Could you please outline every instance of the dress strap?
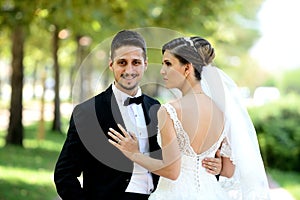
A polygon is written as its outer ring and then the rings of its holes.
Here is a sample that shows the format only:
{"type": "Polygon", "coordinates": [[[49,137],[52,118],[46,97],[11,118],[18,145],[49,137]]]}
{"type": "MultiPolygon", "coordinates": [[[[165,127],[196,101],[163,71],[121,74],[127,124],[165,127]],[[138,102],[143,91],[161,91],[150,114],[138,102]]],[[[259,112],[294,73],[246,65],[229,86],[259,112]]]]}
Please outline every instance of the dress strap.
{"type": "Polygon", "coordinates": [[[177,114],[175,109],[171,104],[167,103],[166,104],[162,104],[163,107],[165,108],[167,112],[170,116],[173,121],[177,121],[178,119],[177,114]]]}
{"type": "Polygon", "coordinates": [[[167,103],[162,105],[166,110],[173,122],[175,130],[177,135],[181,132],[183,128],[180,121],[179,121],[176,110],[175,109],[171,104],[167,103]]]}

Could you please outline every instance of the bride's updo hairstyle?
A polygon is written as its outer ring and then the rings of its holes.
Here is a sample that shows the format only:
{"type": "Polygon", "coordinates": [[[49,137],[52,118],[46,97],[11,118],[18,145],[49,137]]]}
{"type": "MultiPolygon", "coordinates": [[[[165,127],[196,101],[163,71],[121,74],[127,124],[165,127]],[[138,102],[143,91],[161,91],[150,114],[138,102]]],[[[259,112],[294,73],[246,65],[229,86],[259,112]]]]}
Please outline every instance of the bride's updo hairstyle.
{"type": "Polygon", "coordinates": [[[162,53],[163,55],[166,50],[169,50],[182,64],[186,64],[190,63],[193,65],[194,69],[195,76],[197,80],[201,80],[201,76],[202,68],[207,65],[211,64],[215,56],[214,48],[211,45],[208,41],[200,37],[196,36],[194,37],[182,37],[174,39],[167,43],[162,47],[162,53]]]}

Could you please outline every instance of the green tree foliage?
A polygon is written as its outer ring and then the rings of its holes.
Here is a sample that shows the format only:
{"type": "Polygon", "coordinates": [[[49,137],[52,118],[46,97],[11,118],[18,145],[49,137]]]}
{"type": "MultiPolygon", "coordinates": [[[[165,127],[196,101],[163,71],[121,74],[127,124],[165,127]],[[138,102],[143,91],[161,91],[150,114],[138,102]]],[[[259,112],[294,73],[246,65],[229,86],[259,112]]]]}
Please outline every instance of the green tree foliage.
{"type": "MultiPolygon", "coordinates": [[[[231,70],[239,75],[245,68],[254,70],[245,75],[253,74],[257,70],[245,55],[258,35],[255,23],[255,17],[262,0],[249,1],[239,0],[225,1],[221,0],[209,1],[184,1],[162,0],[158,1],[146,0],[142,1],[138,0],[55,0],[51,1],[41,0],[2,0],[0,4],[0,20],[1,32],[0,37],[1,53],[8,52],[11,45],[7,45],[4,40],[10,41],[6,34],[2,34],[2,29],[12,33],[13,27],[21,25],[25,30],[25,60],[25,82],[29,76],[34,77],[34,70],[39,74],[39,69],[43,70],[47,66],[57,65],[56,76],[68,76],[70,71],[76,71],[81,62],[86,54],[102,41],[122,29],[146,27],[161,27],[181,32],[186,35],[199,35],[211,40],[217,52],[216,63],[220,68],[231,70]],[[58,31],[57,61],[56,62],[51,42],[54,30],[58,31]],[[86,36],[92,40],[88,46],[80,46],[79,39],[86,36]],[[62,30],[68,33],[66,37],[61,36],[62,30]],[[77,68],[72,69],[75,65],[77,68]]],[[[55,77],[59,88],[60,86],[59,77],[55,77]]],[[[245,80],[243,76],[236,76],[241,80],[245,80]]],[[[38,74],[35,79],[41,79],[38,74]]],[[[148,74],[153,74],[149,69],[148,74]]],[[[70,79],[75,78],[71,75],[70,79]]]]}
{"type": "Polygon", "coordinates": [[[282,74],[280,83],[279,87],[282,88],[280,89],[286,93],[293,93],[300,94],[300,78],[299,80],[300,74],[300,69],[296,69],[292,70],[289,70],[282,74]]]}
{"type": "Polygon", "coordinates": [[[262,154],[265,163],[267,167],[274,168],[282,170],[287,170],[300,171],[300,159],[299,161],[300,153],[300,127],[299,123],[300,113],[299,97],[290,96],[285,98],[278,102],[255,108],[251,108],[249,111],[255,126],[257,132],[262,154]]]}

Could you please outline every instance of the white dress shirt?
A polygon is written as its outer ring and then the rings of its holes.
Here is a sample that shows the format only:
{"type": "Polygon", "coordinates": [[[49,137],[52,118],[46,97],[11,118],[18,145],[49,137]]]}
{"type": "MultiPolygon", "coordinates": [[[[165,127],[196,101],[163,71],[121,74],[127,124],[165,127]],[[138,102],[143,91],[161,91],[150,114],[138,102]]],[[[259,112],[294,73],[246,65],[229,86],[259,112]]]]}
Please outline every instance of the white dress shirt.
{"type": "MultiPolygon", "coordinates": [[[[116,98],[117,102],[119,108],[127,131],[135,133],[139,143],[139,150],[143,153],[149,155],[149,148],[148,135],[142,104],[138,105],[134,103],[124,107],[124,102],[128,97],[132,97],[116,88],[113,83],[112,88],[113,92],[116,98]]],[[[126,191],[127,192],[146,194],[150,194],[153,190],[154,187],[151,173],[146,169],[139,165],[134,162],[134,167],[131,179],[127,188],[126,191]]],[[[137,97],[142,95],[141,89],[139,87],[137,94],[133,97],[137,97]]]]}

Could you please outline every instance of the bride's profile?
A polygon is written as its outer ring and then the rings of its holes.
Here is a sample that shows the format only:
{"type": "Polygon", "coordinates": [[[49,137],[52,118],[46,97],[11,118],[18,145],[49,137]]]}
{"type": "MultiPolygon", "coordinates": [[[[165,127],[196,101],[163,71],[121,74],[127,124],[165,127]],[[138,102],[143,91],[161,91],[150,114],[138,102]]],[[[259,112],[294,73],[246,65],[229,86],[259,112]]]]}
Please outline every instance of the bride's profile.
{"type": "MultiPolygon", "coordinates": [[[[152,200],[165,199],[189,200],[206,199],[216,200],[237,199],[270,199],[268,184],[264,167],[260,152],[255,129],[246,109],[243,105],[239,96],[238,88],[231,78],[212,64],[215,57],[215,50],[208,41],[200,37],[183,37],[174,39],[162,46],[162,67],[160,72],[167,88],[178,88],[183,96],[171,102],[162,105],[158,112],[158,133],[162,150],[162,160],[154,159],[140,152],[135,133],[128,133],[123,126],[119,126],[122,134],[110,128],[109,135],[113,138],[110,142],[126,155],[130,159],[152,172],[161,176],[156,190],[148,198],[152,200]],[[213,174],[207,172],[201,161],[207,157],[214,157],[220,147],[222,159],[232,162],[234,168],[229,179],[225,178],[219,181],[213,174]]],[[[225,171],[226,171],[226,164],[222,164],[225,171]]]]}

